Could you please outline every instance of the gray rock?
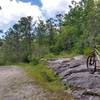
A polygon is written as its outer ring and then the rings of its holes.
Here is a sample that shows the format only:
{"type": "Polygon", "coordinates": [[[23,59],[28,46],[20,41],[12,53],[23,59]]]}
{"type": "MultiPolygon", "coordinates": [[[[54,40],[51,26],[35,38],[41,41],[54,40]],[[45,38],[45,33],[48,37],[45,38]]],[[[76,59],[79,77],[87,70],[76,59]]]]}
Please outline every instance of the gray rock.
{"type": "Polygon", "coordinates": [[[72,94],[75,100],[100,100],[100,69],[98,68],[97,67],[97,72],[93,73],[95,74],[90,74],[87,69],[86,63],[86,59],[82,56],[76,56],[78,57],[74,57],[71,59],[67,58],[69,59],[61,59],[61,62],[60,59],[56,61],[56,60],[53,62],[52,61],[51,63],[50,68],[52,68],[55,72],[62,80],[63,84],[67,86],[71,86],[70,87],[72,90],[71,94],[72,94]],[[52,67],[52,62],[53,64],[53,65],[52,67]],[[57,63],[54,63],[55,62],[57,63]]]}

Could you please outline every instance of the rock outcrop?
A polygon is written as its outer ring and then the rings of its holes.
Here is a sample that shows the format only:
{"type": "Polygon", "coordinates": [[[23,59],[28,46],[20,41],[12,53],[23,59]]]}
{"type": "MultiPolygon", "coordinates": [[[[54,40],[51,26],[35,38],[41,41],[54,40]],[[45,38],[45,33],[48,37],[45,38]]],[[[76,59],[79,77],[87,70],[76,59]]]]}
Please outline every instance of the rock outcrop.
{"type": "Polygon", "coordinates": [[[97,70],[98,71],[93,74],[90,74],[87,69],[86,64],[86,59],[82,56],[77,56],[79,57],[69,58],[65,58],[49,60],[48,63],[49,61],[48,67],[53,69],[56,75],[58,75],[61,79],[64,85],[71,88],[71,93],[75,100],[100,100],[100,70],[98,66],[97,70]]]}

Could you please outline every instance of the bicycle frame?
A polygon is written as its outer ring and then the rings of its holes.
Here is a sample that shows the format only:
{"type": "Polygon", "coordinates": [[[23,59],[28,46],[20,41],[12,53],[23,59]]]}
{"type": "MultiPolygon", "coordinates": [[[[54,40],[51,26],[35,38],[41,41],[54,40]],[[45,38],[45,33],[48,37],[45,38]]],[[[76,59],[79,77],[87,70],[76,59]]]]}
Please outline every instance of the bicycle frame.
{"type": "Polygon", "coordinates": [[[95,73],[97,68],[96,68],[99,63],[100,66],[100,54],[99,50],[98,50],[96,45],[94,45],[93,50],[90,55],[89,55],[87,59],[87,63],[85,64],[87,64],[87,68],[90,73],[93,74],[95,73]]]}
{"type": "Polygon", "coordinates": [[[100,53],[95,47],[95,52],[97,59],[98,62],[100,62],[100,53]]]}

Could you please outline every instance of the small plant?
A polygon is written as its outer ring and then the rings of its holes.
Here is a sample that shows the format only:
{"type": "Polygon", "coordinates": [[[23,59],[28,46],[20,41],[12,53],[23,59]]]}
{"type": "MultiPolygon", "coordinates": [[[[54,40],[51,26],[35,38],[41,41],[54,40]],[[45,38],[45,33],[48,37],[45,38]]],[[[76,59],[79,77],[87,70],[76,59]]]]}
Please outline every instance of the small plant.
{"type": "Polygon", "coordinates": [[[35,65],[39,64],[40,59],[36,57],[33,57],[31,61],[32,64],[35,65]]]}
{"type": "Polygon", "coordinates": [[[53,80],[46,72],[41,72],[42,77],[47,81],[50,82],[54,81],[53,80]]]}

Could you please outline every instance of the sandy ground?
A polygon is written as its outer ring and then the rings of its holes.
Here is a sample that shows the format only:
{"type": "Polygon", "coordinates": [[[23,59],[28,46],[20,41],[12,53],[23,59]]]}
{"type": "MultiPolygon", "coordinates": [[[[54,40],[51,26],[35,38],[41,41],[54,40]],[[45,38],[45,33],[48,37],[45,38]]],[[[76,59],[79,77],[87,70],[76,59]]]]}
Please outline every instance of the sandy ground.
{"type": "Polygon", "coordinates": [[[25,75],[25,74],[24,70],[18,67],[14,66],[1,66],[0,69],[0,100],[70,100],[68,99],[57,99],[57,97],[56,97],[57,95],[53,95],[51,94],[47,91],[35,84],[33,83],[35,83],[33,79],[31,79],[25,75]]]}
{"type": "Polygon", "coordinates": [[[22,69],[14,66],[12,68],[11,66],[9,67],[5,66],[7,67],[0,67],[0,100],[47,100],[45,92],[46,93],[48,92],[41,90],[43,89],[34,84],[33,86],[34,81],[31,79],[30,79],[27,77],[22,69]]]}

